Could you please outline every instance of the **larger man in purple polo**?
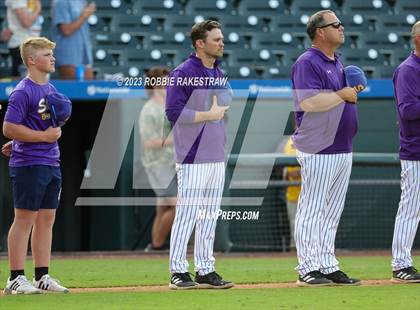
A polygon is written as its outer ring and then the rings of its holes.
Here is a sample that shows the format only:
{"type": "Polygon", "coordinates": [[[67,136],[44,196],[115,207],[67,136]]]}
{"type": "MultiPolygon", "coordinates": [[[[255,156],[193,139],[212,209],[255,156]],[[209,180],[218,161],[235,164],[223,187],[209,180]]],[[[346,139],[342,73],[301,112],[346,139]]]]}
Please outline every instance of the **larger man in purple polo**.
{"type": "Polygon", "coordinates": [[[415,48],[413,52],[398,67],[393,75],[394,91],[397,103],[397,114],[400,131],[401,188],[402,192],[395,224],[392,248],[392,256],[393,282],[420,282],[420,275],[417,270],[413,267],[413,261],[411,255],[411,251],[420,218],[420,103],[420,21],[416,22],[412,29],[412,38],[415,48]]]}
{"type": "Polygon", "coordinates": [[[360,280],[350,278],[339,269],[339,265],[334,253],[335,249],[334,243],[338,225],[343,209],[352,166],[352,141],[358,126],[356,102],[357,96],[356,90],[347,86],[342,64],[335,51],[344,41],[344,27],[332,11],[324,10],[312,15],[307,24],[307,31],[313,46],[300,56],[292,68],[292,85],[294,91],[296,130],[292,138],[297,151],[297,158],[301,166],[302,180],[302,188],[299,199],[295,225],[295,239],[299,264],[296,269],[300,275],[297,284],[301,286],[354,285],[360,284],[360,280]]]}
{"type": "Polygon", "coordinates": [[[218,22],[206,20],[193,26],[191,32],[191,38],[195,51],[190,57],[171,72],[170,78],[175,82],[167,87],[166,108],[166,114],[173,127],[173,135],[178,183],[178,193],[175,217],[171,232],[170,249],[170,270],[171,276],[169,286],[172,289],[211,288],[232,288],[233,283],[222,279],[215,271],[215,260],[213,256],[213,248],[218,211],[220,207],[224,185],[225,165],[225,155],[224,151],[226,140],[224,121],[224,115],[230,101],[229,97],[223,93],[224,86],[209,85],[210,81],[222,81],[223,73],[219,67],[219,58],[223,56],[223,36],[221,30],[221,26],[218,22]],[[187,244],[195,227],[195,240],[194,259],[196,275],[194,282],[188,273],[187,244]]]}

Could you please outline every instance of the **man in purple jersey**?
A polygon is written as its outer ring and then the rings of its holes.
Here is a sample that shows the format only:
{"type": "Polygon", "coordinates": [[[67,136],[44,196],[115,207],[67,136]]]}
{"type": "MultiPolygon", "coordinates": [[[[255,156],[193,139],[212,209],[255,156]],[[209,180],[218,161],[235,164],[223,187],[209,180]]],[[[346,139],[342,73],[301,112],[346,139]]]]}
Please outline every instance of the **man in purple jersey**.
{"type": "Polygon", "coordinates": [[[420,282],[420,274],[413,266],[413,261],[411,255],[411,251],[420,218],[420,103],[420,21],[417,21],[412,28],[411,34],[415,49],[398,67],[395,72],[393,78],[395,96],[397,103],[397,114],[400,131],[401,188],[402,191],[398,211],[396,217],[392,248],[392,269],[393,271],[392,282],[420,282]]]}
{"type": "Polygon", "coordinates": [[[171,230],[170,251],[170,270],[171,276],[169,285],[171,289],[212,288],[232,288],[233,283],[222,279],[215,271],[215,259],[213,255],[213,249],[218,212],[220,208],[224,185],[225,167],[224,163],[225,157],[224,151],[226,140],[224,120],[224,115],[230,101],[228,86],[216,87],[203,81],[212,79],[216,81],[223,78],[224,74],[219,67],[219,58],[223,56],[224,38],[221,30],[221,26],[218,22],[207,20],[192,26],[191,38],[195,51],[188,59],[173,70],[169,77],[175,82],[167,87],[166,106],[166,114],[173,127],[173,135],[178,183],[178,192],[175,219],[171,230]],[[194,259],[196,275],[194,282],[188,273],[187,244],[195,227],[195,240],[194,259]]]}
{"type": "Polygon", "coordinates": [[[343,208],[352,166],[352,140],[357,131],[357,111],[356,107],[357,95],[356,90],[347,86],[342,64],[335,51],[344,41],[344,27],[333,12],[329,10],[323,10],[312,15],[307,24],[307,31],[313,46],[300,56],[292,68],[292,86],[294,91],[295,115],[297,127],[292,139],[297,151],[297,158],[301,167],[302,185],[295,222],[295,240],[299,264],[296,269],[299,273],[298,286],[359,285],[361,280],[350,278],[340,270],[334,253],[335,249],[334,243],[338,225],[343,208]]]}
{"type": "Polygon", "coordinates": [[[51,252],[52,230],[61,190],[60,152],[57,141],[61,135],[60,127],[55,128],[51,127],[51,115],[45,98],[49,95],[56,93],[55,87],[48,82],[48,74],[54,72],[55,59],[53,53],[54,43],[45,38],[35,37],[24,41],[20,47],[21,55],[23,62],[28,69],[28,76],[20,81],[9,97],[9,101],[3,125],[3,134],[8,138],[13,139],[11,157],[9,162],[14,204],[15,217],[8,236],[8,254],[11,273],[4,290],[5,294],[35,294],[44,291],[69,292],[66,288],[60,285],[58,281],[50,277],[48,273],[51,252]],[[31,233],[31,247],[35,268],[35,277],[32,283],[28,281],[24,274],[24,265],[29,237],[31,233]]]}

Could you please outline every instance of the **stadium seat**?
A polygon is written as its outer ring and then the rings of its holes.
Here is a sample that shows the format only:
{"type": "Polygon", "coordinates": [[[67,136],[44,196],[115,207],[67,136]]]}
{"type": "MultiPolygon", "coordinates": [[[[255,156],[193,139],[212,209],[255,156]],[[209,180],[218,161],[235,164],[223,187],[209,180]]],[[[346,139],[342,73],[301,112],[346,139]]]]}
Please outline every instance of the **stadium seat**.
{"type": "Polygon", "coordinates": [[[292,32],[292,35],[294,39],[295,45],[294,47],[296,47],[300,49],[308,48],[312,46],[312,43],[306,32],[292,32]]]}
{"type": "Polygon", "coordinates": [[[192,50],[191,50],[179,49],[181,50],[174,51],[171,53],[169,54],[172,55],[173,61],[173,67],[175,67],[177,66],[187,59],[192,52],[192,50]]]}
{"type": "Polygon", "coordinates": [[[109,15],[104,14],[98,15],[94,14],[96,15],[91,15],[88,19],[89,27],[91,32],[99,32],[110,31],[110,25],[112,21],[113,16],[115,16],[111,14],[109,15]]]}
{"type": "Polygon", "coordinates": [[[396,49],[392,51],[392,59],[393,63],[396,67],[400,64],[410,55],[412,51],[410,50],[409,50],[396,49]]]}
{"type": "Polygon", "coordinates": [[[398,0],[395,5],[394,9],[397,14],[413,14],[417,16],[417,20],[419,19],[420,15],[420,1],[416,0],[398,0]]]}
{"type": "Polygon", "coordinates": [[[275,18],[288,13],[289,11],[283,0],[241,0],[238,7],[238,11],[240,15],[247,16],[254,15],[258,16],[262,16],[275,19],[275,18]]]}
{"type": "Polygon", "coordinates": [[[378,50],[371,48],[373,49],[340,49],[339,53],[341,53],[341,58],[344,66],[351,65],[364,66],[368,66],[385,65],[385,58],[378,50]]]}
{"type": "Polygon", "coordinates": [[[136,38],[125,32],[117,33],[119,32],[109,33],[95,33],[93,42],[96,48],[102,48],[107,50],[112,49],[120,50],[122,51],[128,48],[131,49],[135,49],[140,47],[136,39],[136,38]]]}
{"type": "Polygon", "coordinates": [[[223,68],[227,77],[230,79],[254,79],[259,77],[255,70],[251,67],[247,65],[243,65],[241,66],[228,66],[224,68],[223,68]]]}
{"type": "Polygon", "coordinates": [[[343,2],[342,8],[343,14],[371,14],[392,13],[389,4],[384,0],[347,0],[343,2]]]}
{"type": "Polygon", "coordinates": [[[302,21],[301,18],[293,15],[281,15],[271,20],[270,25],[271,30],[275,33],[281,33],[293,30],[294,31],[306,32],[306,20],[302,21]]]}
{"type": "Polygon", "coordinates": [[[207,16],[211,16],[215,17],[221,14],[228,15],[236,15],[236,12],[232,4],[232,1],[228,0],[205,1],[199,0],[189,0],[185,7],[185,14],[187,15],[198,16],[196,15],[202,16],[206,15],[207,16]]]}
{"type": "Polygon", "coordinates": [[[158,32],[150,33],[144,34],[143,40],[143,44],[145,48],[152,49],[158,49],[164,52],[168,50],[176,50],[180,49],[191,50],[191,46],[192,46],[190,38],[185,35],[185,34],[181,32],[176,33],[158,32]]]}
{"type": "Polygon", "coordinates": [[[272,52],[266,49],[257,50],[253,49],[251,50],[232,50],[226,51],[228,58],[228,62],[229,66],[256,66],[258,65],[263,66],[268,64],[272,65],[275,58],[272,52]]]}
{"type": "Polygon", "coordinates": [[[368,32],[363,34],[359,39],[359,43],[361,48],[370,48],[368,47],[379,49],[393,49],[401,46],[404,42],[400,35],[396,32],[368,32]]]}
{"type": "Polygon", "coordinates": [[[240,34],[236,32],[227,30],[223,32],[225,33],[224,34],[225,40],[224,38],[225,47],[227,47],[231,49],[247,49],[250,47],[249,36],[240,34]]]}
{"type": "Polygon", "coordinates": [[[119,66],[119,64],[120,64],[118,59],[119,55],[108,53],[105,49],[101,48],[98,48],[93,50],[93,54],[94,60],[93,59],[94,65],[95,67],[108,66],[108,67],[113,66],[119,66]]]}
{"type": "Polygon", "coordinates": [[[338,18],[343,24],[345,30],[345,34],[347,32],[360,32],[375,31],[375,26],[373,21],[367,16],[365,16],[361,14],[348,14],[344,15],[338,14],[337,16],[338,18]]]}
{"type": "Polygon", "coordinates": [[[305,14],[309,16],[318,11],[323,10],[327,10],[325,9],[332,10],[338,13],[339,9],[339,8],[336,3],[332,0],[293,0],[292,4],[290,8],[292,14],[301,16],[299,15],[305,14]]]}
{"type": "Polygon", "coordinates": [[[377,31],[384,32],[404,32],[411,31],[412,26],[416,22],[416,18],[412,15],[399,14],[395,15],[382,14],[374,17],[376,17],[377,31]]]}
{"type": "Polygon", "coordinates": [[[287,32],[283,33],[279,33],[275,35],[271,34],[272,33],[255,34],[252,38],[251,42],[251,46],[255,49],[267,48],[268,49],[278,49],[297,48],[298,43],[291,33],[287,32]]]}
{"type": "Polygon", "coordinates": [[[122,14],[126,15],[131,14],[132,10],[131,8],[131,4],[127,2],[124,0],[95,0],[96,8],[96,12],[94,13],[98,15],[105,14],[107,15],[112,14],[122,14]]]}
{"type": "Polygon", "coordinates": [[[241,16],[225,16],[218,20],[222,23],[223,31],[242,33],[259,32],[257,33],[266,32],[269,30],[268,26],[263,19],[253,15],[247,17],[241,16]]]}
{"type": "Polygon", "coordinates": [[[133,15],[144,15],[146,14],[155,17],[164,18],[168,15],[177,15],[183,13],[183,9],[181,5],[178,1],[172,0],[138,0],[133,4],[132,11],[133,15]]]}
{"type": "Polygon", "coordinates": [[[289,68],[295,63],[299,56],[305,52],[305,49],[301,49],[295,48],[294,49],[280,50],[272,52],[279,61],[279,63],[287,68],[289,68]]]}
{"type": "Polygon", "coordinates": [[[122,76],[124,77],[128,77],[132,76],[134,77],[139,76],[143,76],[144,72],[144,68],[137,66],[104,66],[102,67],[96,67],[94,68],[96,79],[112,80],[116,80],[117,78],[122,76]]]}
{"type": "Polygon", "coordinates": [[[290,79],[291,75],[291,69],[290,67],[282,66],[269,66],[264,68],[264,71],[262,77],[266,79],[290,79]]]}
{"type": "Polygon", "coordinates": [[[396,66],[375,66],[375,70],[373,74],[373,78],[390,79],[393,77],[393,74],[396,68],[396,66]]]}
{"type": "Polygon", "coordinates": [[[129,16],[121,15],[113,16],[110,26],[111,31],[116,32],[122,31],[131,32],[155,32],[161,30],[162,27],[159,24],[156,19],[148,15],[133,15],[129,16]]]}
{"type": "Polygon", "coordinates": [[[163,25],[165,31],[170,32],[182,32],[186,33],[190,31],[195,22],[194,16],[187,16],[169,15],[165,17],[163,25]]]}
{"type": "Polygon", "coordinates": [[[169,56],[157,50],[151,49],[153,50],[128,50],[124,52],[121,56],[120,64],[127,66],[140,66],[145,68],[149,68],[155,66],[167,66],[171,68],[173,67],[172,61],[169,56]],[[155,57],[155,53],[158,55],[155,57]]]}

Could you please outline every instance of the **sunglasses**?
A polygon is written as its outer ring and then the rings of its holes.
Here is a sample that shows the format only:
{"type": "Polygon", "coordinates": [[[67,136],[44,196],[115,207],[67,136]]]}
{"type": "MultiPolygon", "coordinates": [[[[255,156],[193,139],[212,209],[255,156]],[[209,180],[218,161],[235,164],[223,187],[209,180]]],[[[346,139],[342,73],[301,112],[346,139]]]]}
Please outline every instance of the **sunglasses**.
{"type": "Polygon", "coordinates": [[[317,27],[318,28],[325,28],[331,26],[336,29],[339,29],[342,25],[344,28],[344,25],[339,21],[331,23],[321,26],[317,27]]]}

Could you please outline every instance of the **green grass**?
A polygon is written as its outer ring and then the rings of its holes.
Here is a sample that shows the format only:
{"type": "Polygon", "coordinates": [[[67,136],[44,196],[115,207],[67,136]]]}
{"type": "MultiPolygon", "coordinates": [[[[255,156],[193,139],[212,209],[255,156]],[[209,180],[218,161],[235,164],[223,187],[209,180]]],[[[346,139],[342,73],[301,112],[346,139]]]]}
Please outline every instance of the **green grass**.
{"type": "MultiPolygon", "coordinates": [[[[150,292],[104,292],[76,293],[64,295],[50,294],[38,296],[0,296],[0,309],[125,309],[286,309],[420,309],[420,285],[405,285],[313,288],[249,289],[220,291],[198,290],[183,292],[174,291],[150,292]]],[[[98,287],[152,285],[168,285],[168,259],[102,259],[54,259],[51,265],[51,275],[58,278],[68,287],[98,287]]],[[[217,261],[217,270],[226,278],[238,283],[294,282],[297,276],[294,270],[296,258],[220,257],[217,261]]],[[[365,279],[387,279],[391,277],[389,257],[344,257],[340,259],[342,269],[353,276],[365,279]]],[[[0,287],[4,286],[8,273],[7,261],[0,260],[0,287]]],[[[31,279],[33,272],[32,263],[28,261],[26,267],[26,275],[31,279]]],[[[420,266],[420,255],[414,258],[416,266],[420,266]]]]}
{"type": "Polygon", "coordinates": [[[0,297],[0,309],[7,309],[85,309],[169,309],[173,310],[178,309],[182,310],[187,309],[257,309],[261,310],[270,309],[355,309],[359,310],[364,309],[387,309],[400,310],[420,309],[420,285],[397,285],[395,286],[351,287],[303,288],[238,290],[211,291],[207,290],[153,292],[126,292],[88,293],[60,295],[52,294],[38,296],[10,296],[0,297]]]}
{"type": "MultiPolygon", "coordinates": [[[[58,277],[67,287],[98,287],[121,286],[154,285],[168,284],[169,275],[167,259],[162,258],[156,259],[108,259],[57,259],[52,261],[50,273],[53,277],[58,277]]],[[[297,277],[294,268],[297,262],[295,258],[252,258],[220,257],[216,264],[217,271],[225,277],[232,280],[236,283],[270,283],[295,281],[297,277]]],[[[363,279],[387,279],[391,277],[389,257],[369,256],[367,257],[344,257],[340,259],[341,269],[355,277],[363,279]]],[[[0,274],[0,287],[4,286],[8,273],[7,261],[2,260],[0,264],[0,270],[5,271],[0,274]]],[[[26,269],[27,279],[32,278],[33,273],[32,262],[27,260],[26,269]]],[[[416,266],[420,266],[420,255],[414,258],[416,266]]]]}

